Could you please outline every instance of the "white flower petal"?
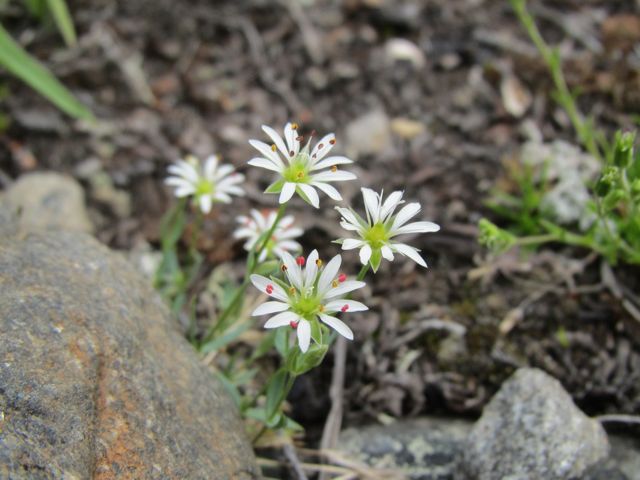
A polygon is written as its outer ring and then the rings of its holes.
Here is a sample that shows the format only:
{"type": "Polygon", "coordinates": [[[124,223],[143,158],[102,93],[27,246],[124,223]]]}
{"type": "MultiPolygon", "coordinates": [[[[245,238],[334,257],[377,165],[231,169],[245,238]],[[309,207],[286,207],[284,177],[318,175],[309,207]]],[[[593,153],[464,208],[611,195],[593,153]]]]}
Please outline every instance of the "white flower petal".
{"type": "Polygon", "coordinates": [[[361,189],[364,200],[366,212],[371,224],[375,224],[378,222],[380,211],[380,196],[374,191],[368,188],[363,188],[361,189]]]}
{"type": "Polygon", "coordinates": [[[256,316],[274,313],[281,312],[289,309],[289,304],[283,302],[273,301],[269,301],[264,303],[259,306],[252,312],[251,316],[256,316]]]}
{"type": "Polygon", "coordinates": [[[342,216],[344,220],[356,227],[357,231],[363,231],[364,229],[363,221],[360,221],[359,216],[349,209],[342,207],[335,206],[336,209],[342,216]]]}
{"type": "Polygon", "coordinates": [[[199,201],[200,208],[201,210],[204,214],[208,214],[211,210],[213,201],[211,195],[205,194],[200,196],[199,201]]]}
{"type": "Polygon", "coordinates": [[[310,179],[312,183],[315,182],[324,182],[345,181],[357,179],[356,175],[350,172],[342,171],[339,170],[335,171],[328,170],[312,175],[310,179]]]}
{"type": "Polygon", "coordinates": [[[313,149],[310,154],[312,165],[324,158],[325,155],[330,151],[333,146],[335,142],[335,134],[331,133],[321,138],[313,149]]]}
{"type": "Polygon", "coordinates": [[[366,265],[370,259],[372,254],[372,250],[370,246],[371,245],[366,244],[360,249],[359,254],[359,256],[360,260],[363,265],[366,265]]]}
{"type": "Polygon", "coordinates": [[[260,292],[265,293],[279,300],[288,301],[288,296],[284,290],[278,284],[267,278],[261,275],[256,274],[252,274],[250,277],[251,282],[260,292]]]}
{"type": "Polygon", "coordinates": [[[174,195],[178,198],[186,197],[195,193],[195,188],[192,186],[185,186],[177,188],[174,192],[174,195]]]}
{"type": "Polygon", "coordinates": [[[300,319],[297,328],[297,335],[299,347],[304,354],[309,348],[311,337],[311,332],[310,323],[304,319],[300,319]]]}
{"type": "Polygon", "coordinates": [[[316,275],[317,277],[318,267],[316,262],[319,257],[318,251],[314,249],[309,255],[306,260],[305,266],[305,270],[304,285],[306,289],[311,288],[315,281],[316,275]]]}
{"type": "Polygon", "coordinates": [[[356,239],[345,239],[342,243],[342,250],[349,250],[353,249],[358,248],[364,245],[366,243],[362,240],[356,239]]]}
{"type": "Polygon", "coordinates": [[[317,193],[315,189],[311,185],[302,183],[298,183],[297,185],[308,198],[312,206],[319,209],[319,198],[317,193]]]}
{"type": "Polygon", "coordinates": [[[285,311],[276,315],[272,317],[265,323],[264,328],[270,329],[284,326],[288,326],[291,322],[295,322],[299,320],[299,315],[293,312],[289,311],[285,311]]]}
{"type": "Polygon", "coordinates": [[[352,331],[345,323],[338,319],[334,317],[324,314],[320,314],[320,319],[332,328],[341,335],[349,340],[353,340],[354,336],[352,331]]]}
{"type": "Polygon", "coordinates": [[[332,156],[324,159],[314,164],[310,170],[311,171],[322,170],[320,169],[331,167],[335,165],[348,164],[354,163],[351,159],[343,156],[332,156]]]}
{"type": "Polygon", "coordinates": [[[416,202],[405,205],[401,210],[400,210],[394,219],[392,226],[390,231],[394,231],[403,225],[413,217],[420,212],[421,208],[420,204],[416,202]]]}
{"type": "Polygon", "coordinates": [[[209,180],[214,180],[216,175],[216,170],[218,166],[218,157],[215,155],[211,155],[205,160],[204,169],[204,177],[209,180]]]}
{"type": "Polygon", "coordinates": [[[213,199],[223,203],[231,203],[231,197],[224,192],[220,191],[219,191],[213,195],[213,199]]]}
{"type": "Polygon", "coordinates": [[[318,295],[322,296],[331,286],[333,281],[337,275],[340,268],[342,259],[340,255],[336,255],[328,262],[321,274],[318,281],[317,289],[318,295]]]}
{"type": "Polygon", "coordinates": [[[386,221],[387,217],[393,214],[398,205],[402,204],[403,191],[393,191],[387,198],[384,202],[381,208],[380,217],[381,221],[386,221]]]}
{"type": "Polygon", "coordinates": [[[300,143],[297,139],[298,135],[297,131],[293,127],[291,123],[287,123],[284,130],[285,136],[285,140],[287,144],[288,154],[287,158],[292,157],[298,154],[299,150],[300,143]]]}
{"type": "Polygon", "coordinates": [[[256,167],[263,168],[276,172],[280,173],[282,170],[280,167],[271,161],[265,158],[260,157],[256,157],[248,161],[248,164],[256,167]]]}
{"type": "Polygon", "coordinates": [[[258,140],[249,140],[249,143],[261,153],[266,159],[271,160],[274,164],[278,165],[282,169],[284,169],[284,164],[276,152],[273,151],[270,146],[258,140]]]}
{"type": "Polygon", "coordinates": [[[288,278],[290,283],[299,290],[303,290],[303,281],[302,272],[300,266],[296,262],[293,256],[287,252],[283,252],[281,259],[286,267],[286,274],[288,278]]]}
{"type": "Polygon", "coordinates": [[[392,249],[387,245],[383,245],[381,248],[381,253],[383,257],[384,258],[389,261],[393,261],[394,257],[392,249]]]}
{"type": "Polygon", "coordinates": [[[164,180],[165,185],[176,187],[189,187],[193,188],[193,186],[192,182],[188,181],[188,180],[181,177],[179,177],[171,176],[164,180]]]}
{"type": "Polygon", "coordinates": [[[343,295],[350,292],[364,287],[367,283],[360,281],[348,281],[343,282],[336,287],[329,290],[324,296],[324,298],[332,298],[338,296],[343,295]]]}
{"type": "Polygon", "coordinates": [[[285,182],[280,193],[279,199],[279,203],[282,204],[288,202],[291,198],[295,192],[296,186],[296,184],[291,182],[285,182]]]}
{"type": "Polygon", "coordinates": [[[287,148],[281,136],[272,128],[266,125],[262,125],[262,129],[270,138],[285,158],[289,158],[289,153],[287,148]]]}
{"type": "Polygon", "coordinates": [[[408,224],[401,227],[396,230],[391,230],[389,234],[394,235],[414,233],[427,233],[436,232],[440,230],[440,226],[432,222],[426,221],[421,221],[408,224]]]}
{"type": "Polygon", "coordinates": [[[362,303],[357,301],[344,299],[340,299],[336,300],[333,300],[325,305],[325,312],[336,312],[341,311],[345,305],[349,308],[344,312],[355,312],[368,310],[368,307],[362,303]]]}
{"type": "Polygon", "coordinates": [[[332,200],[341,202],[342,198],[340,194],[334,187],[327,183],[319,182],[312,182],[311,185],[319,189],[329,196],[332,200]]]}
{"type": "Polygon", "coordinates": [[[408,257],[420,265],[426,268],[427,265],[423,258],[419,254],[417,249],[405,244],[397,243],[391,245],[392,249],[399,253],[408,257]]]}

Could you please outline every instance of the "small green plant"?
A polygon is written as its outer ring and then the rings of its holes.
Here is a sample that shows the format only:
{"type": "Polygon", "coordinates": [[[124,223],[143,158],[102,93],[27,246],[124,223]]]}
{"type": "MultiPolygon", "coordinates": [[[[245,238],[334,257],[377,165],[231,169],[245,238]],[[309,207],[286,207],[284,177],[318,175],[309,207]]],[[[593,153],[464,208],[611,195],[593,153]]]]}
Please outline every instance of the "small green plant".
{"type": "Polygon", "coordinates": [[[612,265],[620,261],[632,264],[640,264],[640,156],[634,149],[635,134],[618,132],[610,142],[602,131],[595,129],[593,119],[585,119],[579,112],[574,95],[569,89],[563,75],[558,51],[549,47],[538,30],[534,19],[526,8],[526,0],[510,0],[513,9],[540,53],[551,74],[555,87],[554,98],[567,113],[583,147],[598,163],[599,172],[595,179],[581,178],[575,183],[568,185],[576,192],[584,192],[579,207],[583,210],[580,220],[569,226],[559,220],[543,202],[549,192],[551,184],[544,170],[537,178],[534,172],[526,165],[523,171],[511,171],[511,179],[515,181],[518,192],[512,195],[497,191],[489,202],[490,208],[508,220],[511,225],[507,231],[484,219],[479,222],[480,235],[478,241],[496,252],[503,252],[517,246],[536,246],[550,241],[588,248],[604,256],[612,265]]]}
{"type": "MultiPolygon", "coordinates": [[[[239,285],[211,276],[209,285],[215,285],[218,314],[205,330],[197,333],[192,330],[190,339],[202,354],[210,354],[228,347],[255,323],[250,317],[268,316],[258,343],[248,358],[231,354],[217,375],[235,401],[244,417],[258,423],[253,436],[255,442],[269,429],[287,432],[302,428],[285,414],[283,405],[297,377],[319,365],[338,335],[353,341],[354,335],[347,323],[337,317],[367,310],[367,306],[351,298],[351,294],[365,286],[364,278],[371,268],[375,273],[383,259],[391,262],[396,254],[404,255],[425,268],[426,263],[416,248],[396,240],[402,234],[435,232],[440,229],[433,221],[408,222],[422,210],[418,202],[404,204],[402,191],[393,192],[386,198],[371,189],[362,188],[366,214],[360,215],[350,208],[336,207],[341,215],[341,226],[354,237],[339,240],[343,250],[359,249],[359,258],[362,266],[355,278],[342,271],[342,258],[339,254],[325,262],[315,249],[305,257],[299,254],[302,247],[295,239],[304,233],[285,212],[289,201],[295,194],[315,208],[320,206],[319,190],[335,201],[343,200],[340,194],[330,183],[357,179],[353,173],[338,169],[338,165],[353,163],[345,156],[327,156],[336,142],[333,134],[325,135],[312,149],[310,139],[304,147],[296,124],[288,123],[284,130],[284,138],[269,126],[262,127],[271,140],[271,145],[258,140],[249,140],[260,155],[247,163],[276,173],[277,177],[265,193],[278,195],[279,208],[266,214],[252,209],[251,214],[237,217],[239,226],[233,237],[243,239],[247,257],[244,275],[239,285]],[[251,311],[244,311],[249,285],[266,300],[251,311]],[[278,358],[277,366],[261,369],[257,361],[275,350],[278,358]],[[249,387],[264,378],[260,386],[249,387]],[[268,370],[266,374],[258,375],[258,370],[268,370]]],[[[192,307],[193,287],[204,260],[197,250],[197,239],[202,221],[216,203],[231,203],[233,196],[244,195],[240,185],[245,178],[230,165],[219,164],[217,156],[212,155],[203,163],[191,156],[170,166],[166,184],[174,187],[179,202],[166,216],[161,229],[163,259],[156,275],[156,285],[175,310],[189,314],[192,326],[196,317],[192,307]],[[187,236],[188,249],[179,248],[187,236]],[[186,235],[190,223],[196,226],[186,235]]]]}
{"type": "MultiPolygon", "coordinates": [[[[20,46],[0,23],[0,65],[49,100],[61,110],[74,118],[83,119],[92,119],[93,116],[89,110],[77,100],[69,90],[61,83],[36,59],[20,46]]],[[[57,26],[67,45],[71,46],[76,43],[76,35],[71,18],[64,0],[30,0],[24,2],[32,15],[42,19],[47,14],[51,14],[57,26]]]]}

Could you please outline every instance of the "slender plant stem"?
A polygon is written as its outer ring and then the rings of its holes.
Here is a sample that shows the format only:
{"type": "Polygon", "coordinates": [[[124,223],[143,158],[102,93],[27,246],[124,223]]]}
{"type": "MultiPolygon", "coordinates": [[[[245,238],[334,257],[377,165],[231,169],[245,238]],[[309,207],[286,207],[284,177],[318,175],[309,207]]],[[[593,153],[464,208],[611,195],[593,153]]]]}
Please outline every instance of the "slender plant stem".
{"type": "MultiPolygon", "coordinates": [[[[284,214],[285,213],[287,204],[285,202],[279,206],[276,217],[272,225],[266,235],[262,243],[259,247],[255,252],[256,257],[259,257],[262,252],[267,245],[284,214]]],[[[255,267],[252,269],[255,270],[255,267]]]]}
{"type": "Polygon", "coordinates": [[[368,272],[370,268],[370,264],[368,263],[364,265],[363,265],[360,270],[357,276],[357,280],[360,281],[362,281],[368,272]]]}
{"type": "MultiPolygon", "coordinates": [[[[251,266],[247,265],[247,271],[243,282],[236,290],[227,308],[222,311],[215,323],[212,324],[207,333],[203,338],[201,345],[205,344],[212,340],[218,330],[224,327],[228,318],[232,312],[236,311],[243,299],[245,291],[250,282],[250,276],[258,266],[258,262],[255,260],[251,266]]],[[[282,218],[286,210],[286,203],[280,205],[275,220],[267,232],[263,241],[251,254],[256,260],[265,248],[282,218]]]]}
{"type": "Polygon", "coordinates": [[[542,56],[550,72],[558,94],[558,100],[567,113],[574,128],[584,146],[591,155],[602,161],[602,156],[595,140],[592,135],[587,134],[586,124],[576,105],[574,98],[568,87],[561,68],[559,55],[557,51],[550,48],[542,36],[537,26],[533,17],[526,8],[526,0],[510,0],[512,6],[515,12],[531,39],[542,56]]]}

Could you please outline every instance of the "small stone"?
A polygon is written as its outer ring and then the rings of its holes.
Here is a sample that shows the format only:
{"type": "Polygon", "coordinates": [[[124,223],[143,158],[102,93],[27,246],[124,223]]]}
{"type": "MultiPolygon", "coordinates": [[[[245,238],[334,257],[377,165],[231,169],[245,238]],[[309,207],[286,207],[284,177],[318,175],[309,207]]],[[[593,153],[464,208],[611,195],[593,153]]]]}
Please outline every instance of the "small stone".
{"type": "Polygon", "coordinates": [[[392,38],[387,41],[385,45],[385,57],[388,64],[392,65],[399,61],[406,61],[412,64],[417,69],[422,69],[425,65],[426,61],[423,53],[417,45],[410,41],[403,38],[392,38]]]}
{"type": "Polygon", "coordinates": [[[355,159],[365,155],[380,154],[390,148],[391,144],[391,132],[389,119],[383,110],[378,109],[370,112],[358,118],[350,123],[346,129],[346,153],[355,159]]]}
{"type": "Polygon", "coordinates": [[[19,228],[24,231],[63,230],[90,233],[94,231],[86,209],[83,189],[73,178],[52,172],[34,172],[20,176],[15,183],[11,185],[0,199],[0,204],[5,208],[16,214],[19,228]]]}
{"type": "Polygon", "coordinates": [[[397,135],[404,139],[410,140],[418,136],[425,131],[425,127],[423,123],[409,119],[405,118],[398,117],[391,120],[391,130],[397,135]]]}
{"type": "Polygon", "coordinates": [[[532,102],[532,96],[528,89],[513,75],[505,75],[501,82],[500,88],[503,104],[508,113],[517,118],[522,117],[530,107],[532,102]]]}
{"type": "Polygon", "coordinates": [[[606,458],[609,452],[609,445],[606,434],[600,423],[589,418],[576,407],[571,398],[558,381],[539,369],[521,368],[503,384],[499,391],[485,408],[482,416],[474,426],[464,445],[456,473],[458,479],[483,480],[502,478],[521,480],[538,478],[548,480],[578,478],[591,466],[606,458]]]}

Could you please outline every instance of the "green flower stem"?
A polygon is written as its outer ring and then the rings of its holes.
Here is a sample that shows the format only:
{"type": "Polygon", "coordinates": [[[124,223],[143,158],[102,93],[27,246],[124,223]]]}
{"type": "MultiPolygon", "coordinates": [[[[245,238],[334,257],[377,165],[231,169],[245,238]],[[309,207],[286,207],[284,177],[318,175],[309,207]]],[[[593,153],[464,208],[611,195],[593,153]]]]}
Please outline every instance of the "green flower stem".
{"type": "Polygon", "coordinates": [[[558,101],[567,113],[573,126],[582,142],[589,153],[596,158],[602,161],[602,156],[594,137],[587,133],[587,127],[577,107],[573,96],[568,87],[560,66],[560,60],[558,52],[550,48],[543,38],[537,26],[533,17],[528,11],[526,7],[526,0],[509,0],[515,12],[531,39],[542,56],[551,74],[556,89],[558,94],[558,101]]]}
{"type": "MultiPolygon", "coordinates": [[[[250,276],[256,269],[258,265],[257,261],[253,261],[251,266],[247,265],[247,269],[243,283],[237,288],[227,308],[222,311],[216,322],[212,324],[207,333],[201,341],[200,346],[204,345],[213,339],[217,331],[224,327],[229,316],[238,309],[243,299],[245,291],[250,282],[250,276]]],[[[286,203],[280,205],[275,219],[272,225],[266,234],[264,239],[257,249],[253,250],[249,253],[249,257],[258,258],[268,243],[279,223],[284,215],[286,208],[286,203]]]]}
{"type": "Polygon", "coordinates": [[[362,281],[368,272],[370,268],[370,265],[368,261],[365,265],[363,265],[359,272],[357,276],[357,280],[360,281],[362,281]]]}
{"type": "MultiPolygon", "coordinates": [[[[285,386],[279,395],[275,410],[276,412],[280,412],[282,405],[286,399],[292,388],[297,376],[287,371],[287,379],[285,383],[285,386]]],[[[265,424],[258,433],[252,440],[252,442],[255,446],[255,444],[262,436],[268,429],[265,424]]],[[[251,405],[255,405],[259,396],[266,390],[266,386],[254,399],[251,405]]]]}

